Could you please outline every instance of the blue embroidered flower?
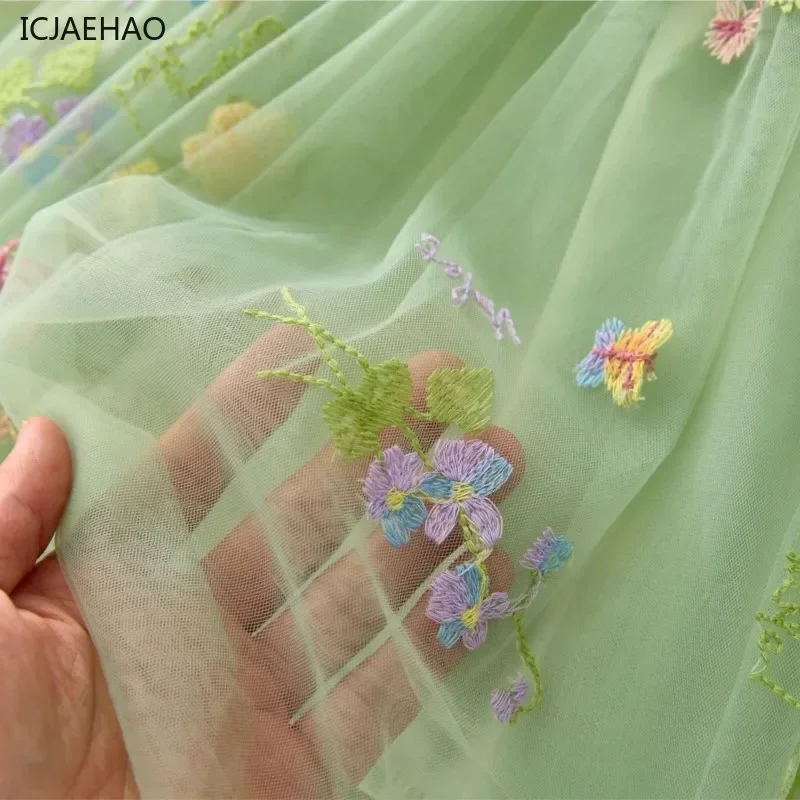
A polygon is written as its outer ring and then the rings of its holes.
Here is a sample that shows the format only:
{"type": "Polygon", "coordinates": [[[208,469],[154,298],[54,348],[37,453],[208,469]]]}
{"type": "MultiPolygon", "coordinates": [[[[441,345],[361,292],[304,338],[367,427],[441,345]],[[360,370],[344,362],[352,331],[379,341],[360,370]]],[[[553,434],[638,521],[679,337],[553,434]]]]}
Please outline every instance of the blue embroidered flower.
{"type": "Polygon", "coordinates": [[[382,461],[375,460],[371,463],[364,481],[364,488],[368,506],[368,516],[381,522],[387,539],[394,548],[408,543],[410,532],[419,528],[426,519],[426,508],[422,500],[413,495],[419,488],[426,474],[420,457],[414,453],[405,454],[398,446],[393,446],[384,451],[382,461]]]}
{"type": "Polygon", "coordinates": [[[604,380],[606,357],[604,353],[618,339],[625,329],[624,323],[618,319],[614,318],[605,321],[595,334],[595,343],[593,349],[580,363],[577,368],[576,381],[578,387],[587,389],[601,386],[604,380]]]}
{"type": "Polygon", "coordinates": [[[551,528],[546,528],[524,555],[520,561],[521,567],[537,572],[541,579],[544,579],[564,566],[572,556],[573,548],[571,542],[563,536],[555,535],[551,528]]]}
{"type": "Polygon", "coordinates": [[[465,514],[486,549],[491,549],[502,534],[502,518],[497,508],[488,497],[498,490],[508,479],[512,472],[512,466],[486,443],[479,440],[441,440],[434,449],[434,464],[438,473],[426,477],[421,486],[421,492],[435,503],[425,524],[425,534],[438,544],[442,543],[455,527],[460,510],[465,514]]]}
{"type": "Polygon", "coordinates": [[[117,113],[109,106],[100,106],[79,96],[71,96],[57,99],[53,105],[54,114],[63,133],[51,144],[43,149],[35,146],[48,130],[48,124],[44,118],[35,117],[27,118],[22,115],[16,115],[11,133],[6,133],[3,140],[4,154],[9,159],[18,158],[22,165],[22,177],[29,186],[37,186],[59,168],[60,164],[91,138],[93,131],[97,130],[117,113]]]}
{"type": "Polygon", "coordinates": [[[474,563],[459,565],[455,570],[442,573],[433,581],[426,613],[427,617],[440,625],[436,639],[445,647],[453,647],[460,638],[468,649],[475,649],[485,641],[488,627],[487,620],[508,617],[514,610],[506,592],[493,593],[480,602],[481,586],[481,575],[474,563]]]}

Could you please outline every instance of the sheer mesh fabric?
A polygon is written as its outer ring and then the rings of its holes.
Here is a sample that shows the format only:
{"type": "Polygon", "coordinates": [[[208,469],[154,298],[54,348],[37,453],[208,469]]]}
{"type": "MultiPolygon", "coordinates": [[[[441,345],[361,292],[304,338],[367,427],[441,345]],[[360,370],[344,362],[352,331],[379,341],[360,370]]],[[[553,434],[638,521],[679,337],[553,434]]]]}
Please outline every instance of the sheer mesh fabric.
{"type": "MultiPolygon", "coordinates": [[[[21,161],[0,173],[0,239],[22,238],[0,301],[0,403],[16,422],[35,414],[54,418],[67,432],[77,465],[72,499],[57,538],[58,552],[98,649],[143,797],[286,797],[453,798],[758,797],[779,795],[796,761],[798,712],[749,677],[758,657],[756,612],[767,609],[798,536],[800,344],[797,201],[800,168],[800,42],[797,15],[768,14],[748,55],[724,68],[701,46],[713,3],[244,2],[183,53],[186,80],[194,80],[265,17],[286,28],[190,98],[174,94],[160,75],[132,94],[127,112],[115,92],[154,54],[219,8],[141,1],[129,13],[164,17],[169,32],[162,42],[103,42],[87,97],[113,112],[38,185],[28,186],[21,161]],[[512,625],[498,621],[477,652],[442,648],[423,609],[430,582],[458,553],[417,540],[395,551],[366,514],[360,483],[368,462],[339,459],[323,422],[324,393],[311,386],[255,377],[270,368],[330,377],[304,330],[245,316],[245,308],[285,315],[284,285],[320,324],[375,362],[409,360],[417,389],[438,365],[490,367],[497,381],[489,441],[514,463],[514,486],[501,500],[505,529],[492,578],[510,587],[513,564],[546,525],[572,539],[573,564],[535,603],[525,623],[545,681],[541,708],[507,727],[492,718],[487,697],[518,670],[512,625]],[[668,317],[676,330],[637,409],[619,409],[605,390],[579,390],[573,370],[609,316],[634,326],[668,317]],[[451,303],[452,281],[414,247],[426,231],[439,238],[442,254],[470,271],[476,288],[512,313],[521,344],[498,339],[479,307],[451,303]],[[215,109],[249,103],[234,127],[214,127],[215,109]],[[158,163],[158,174],[111,177],[148,159],[158,163]],[[198,156],[185,161],[180,143],[205,132],[198,156]]],[[[0,66],[21,54],[37,63],[55,44],[21,41],[10,16],[0,48],[0,66]]],[[[790,641],[773,665],[775,679],[799,692],[800,649],[790,641]]],[[[82,3],[46,3],[48,17],[89,14],[82,3]]],[[[125,15],[120,3],[92,3],[91,14],[125,15]]],[[[430,448],[445,430],[422,424],[418,436],[430,448]]],[[[41,144],[55,148],[60,122],[41,144]]]]}

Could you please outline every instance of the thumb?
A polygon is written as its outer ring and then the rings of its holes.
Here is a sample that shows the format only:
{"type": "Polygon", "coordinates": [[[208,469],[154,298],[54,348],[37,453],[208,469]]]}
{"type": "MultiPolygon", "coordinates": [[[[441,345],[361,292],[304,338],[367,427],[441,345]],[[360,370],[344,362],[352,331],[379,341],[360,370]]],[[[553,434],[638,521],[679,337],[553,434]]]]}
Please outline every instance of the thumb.
{"type": "Polygon", "coordinates": [[[52,537],[67,503],[71,481],[71,458],[65,437],[56,424],[48,420],[37,418],[24,423],[12,451],[0,466],[0,590],[10,594],[21,580],[33,567],[52,537]]]}

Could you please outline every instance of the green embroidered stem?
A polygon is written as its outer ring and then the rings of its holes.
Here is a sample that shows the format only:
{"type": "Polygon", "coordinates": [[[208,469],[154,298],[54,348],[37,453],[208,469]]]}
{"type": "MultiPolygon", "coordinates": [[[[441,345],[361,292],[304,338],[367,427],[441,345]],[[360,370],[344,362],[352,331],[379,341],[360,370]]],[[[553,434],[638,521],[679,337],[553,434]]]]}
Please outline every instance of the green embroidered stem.
{"type": "Polygon", "coordinates": [[[772,616],[759,611],[755,619],[762,624],[762,631],[758,639],[759,661],[750,674],[750,678],[759,682],[794,708],[800,711],[800,701],[787,690],[764,674],[768,668],[771,656],[780,654],[785,644],[779,633],[763,626],[768,625],[786,632],[791,638],[800,641],[800,623],[789,621],[789,617],[798,617],[800,613],[800,604],[783,601],[784,595],[791,590],[800,588],[800,555],[790,552],[787,556],[787,563],[785,567],[786,578],[772,594],[772,603],[779,610],[772,616]]]}
{"type": "Polygon", "coordinates": [[[458,522],[462,532],[464,542],[468,550],[475,558],[474,563],[479,572],[481,579],[481,587],[477,606],[489,595],[489,577],[485,562],[486,558],[490,555],[491,551],[485,549],[479,546],[477,532],[474,527],[472,522],[464,511],[460,509],[458,517],[458,522]]]}
{"type": "Polygon", "coordinates": [[[760,673],[755,675],[751,674],[751,678],[763,684],[771,691],[790,705],[797,710],[800,710],[800,701],[779,685],[764,675],[760,673]]]}
{"type": "Polygon", "coordinates": [[[278,369],[271,369],[258,372],[256,377],[263,378],[281,378],[295,382],[317,386],[328,390],[340,396],[344,394],[343,390],[332,382],[316,376],[292,373],[286,370],[278,369]]]}
{"type": "Polygon", "coordinates": [[[406,410],[406,413],[410,416],[418,420],[425,421],[434,421],[433,416],[428,412],[423,412],[409,406],[406,410]]]}
{"type": "Polygon", "coordinates": [[[287,303],[298,315],[298,319],[302,322],[312,326],[309,330],[310,334],[313,338],[326,364],[331,370],[339,383],[342,387],[346,387],[347,383],[346,378],[340,366],[336,360],[328,351],[325,341],[314,328],[307,314],[307,310],[294,299],[289,289],[284,287],[282,291],[282,294],[287,303]]]}
{"type": "Polygon", "coordinates": [[[273,17],[267,17],[260,20],[250,29],[241,33],[239,37],[239,44],[219,52],[210,70],[187,86],[185,90],[188,98],[192,98],[196,96],[267,44],[285,32],[286,28],[281,22],[273,17]]]}
{"type": "Polygon", "coordinates": [[[516,722],[520,715],[535,710],[542,701],[542,683],[540,670],[533,654],[528,644],[523,624],[523,614],[520,610],[511,615],[515,625],[517,640],[517,649],[521,659],[525,664],[533,682],[533,693],[529,702],[519,708],[510,721],[512,723],[516,722]]]}
{"type": "Polygon", "coordinates": [[[397,425],[398,430],[406,436],[413,450],[421,459],[425,467],[430,469],[432,466],[428,455],[424,450],[417,434],[407,423],[401,423],[397,425]]]}
{"type": "Polygon", "coordinates": [[[311,322],[305,309],[295,301],[288,289],[283,289],[284,299],[297,316],[291,317],[250,309],[245,310],[245,315],[301,328],[308,331],[340,386],[331,381],[307,376],[301,376],[282,370],[268,370],[258,373],[261,378],[281,377],[326,388],[338,396],[324,404],[322,415],[334,447],[345,458],[354,460],[367,456],[374,456],[381,453],[380,435],[385,428],[394,427],[403,433],[427,465],[427,458],[417,435],[407,424],[405,415],[411,403],[412,393],[412,379],[407,363],[393,359],[373,366],[360,352],[335,337],[321,326],[311,322]],[[327,345],[332,345],[355,359],[364,372],[357,386],[350,386],[336,359],[328,352],[327,345]]]}
{"type": "Polygon", "coordinates": [[[300,327],[308,331],[315,340],[319,339],[333,345],[354,358],[366,373],[373,369],[368,360],[358,351],[335,337],[321,326],[310,322],[292,317],[278,315],[256,310],[248,309],[243,312],[248,316],[279,322],[283,324],[300,327]]]}
{"type": "Polygon", "coordinates": [[[800,625],[787,622],[781,615],[776,615],[771,617],[762,613],[756,614],[756,620],[760,622],[764,622],[775,626],[785,631],[794,639],[800,641],[800,625]]]}
{"type": "Polygon", "coordinates": [[[205,38],[212,38],[219,24],[234,9],[226,4],[219,8],[210,20],[196,20],[187,29],[184,35],[170,41],[158,52],[147,54],[148,62],[137,67],[128,82],[114,87],[114,94],[140,136],[144,136],[144,129],[132,107],[131,96],[149,84],[156,76],[160,75],[166,87],[173,95],[182,99],[192,99],[271,41],[287,31],[285,25],[273,17],[262,18],[249,29],[240,33],[238,44],[218,53],[211,69],[188,84],[183,77],[185,66],[183,58],[184,52],[205,38]]]}

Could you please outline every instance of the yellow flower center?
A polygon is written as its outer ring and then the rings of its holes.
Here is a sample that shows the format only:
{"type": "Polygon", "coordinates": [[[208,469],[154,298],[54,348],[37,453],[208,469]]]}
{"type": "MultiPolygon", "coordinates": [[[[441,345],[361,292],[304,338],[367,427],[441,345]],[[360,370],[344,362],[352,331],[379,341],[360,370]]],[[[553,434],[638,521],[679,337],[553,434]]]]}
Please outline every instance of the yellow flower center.
{"type": "Polygon", "coordinates": [[[474,492],[470,484],[457,482],[453,488],[453,499],[457,502],[463,502],[470,499],[474,496],[474,492]]]}
{"type": "Polygon", "coordinates": [[[461,618],[462,623],[471,631],[475,628],[478,622],[478,607],[475,606],[462,613],[461,618]]]}
{"type": "Polygon", "coordinates": [[[386,498],[386,502],[389,509],[393,511],[398,511],[402,509],[407,495],[395,488],[393,486],[388,493],[386,498]]]}

